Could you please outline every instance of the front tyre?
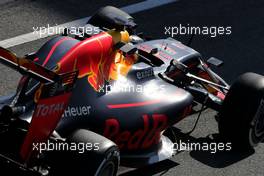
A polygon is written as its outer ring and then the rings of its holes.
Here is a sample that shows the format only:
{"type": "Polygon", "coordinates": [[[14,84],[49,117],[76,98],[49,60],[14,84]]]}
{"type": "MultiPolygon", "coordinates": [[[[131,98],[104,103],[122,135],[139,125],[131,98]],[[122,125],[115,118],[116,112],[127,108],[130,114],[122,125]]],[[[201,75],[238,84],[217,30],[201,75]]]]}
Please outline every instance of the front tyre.
{"type": "Polygon", "coordinates": [[[239,77],[231,87],[223,103],[222,109],[219,114],[219,123],[218,123],[220,135],[225,142],[231,142],[234,149],[238,149],[253,148],[260,142],[264,139],[264,77],[260,75],[253,73],[245,73],[239,77]]]}

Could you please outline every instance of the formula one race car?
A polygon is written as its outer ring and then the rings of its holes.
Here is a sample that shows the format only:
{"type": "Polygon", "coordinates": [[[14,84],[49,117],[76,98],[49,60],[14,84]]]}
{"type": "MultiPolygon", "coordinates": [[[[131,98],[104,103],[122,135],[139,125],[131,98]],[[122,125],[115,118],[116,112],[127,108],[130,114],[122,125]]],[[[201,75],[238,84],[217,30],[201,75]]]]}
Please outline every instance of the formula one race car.
{"type": "Polygon", "coordinates": [[[223,63],[214,57],[205,62],[198,52],[172,38],[153,40],[148,40],[136,34],[136,24],[131,16],[116,8],[108,6],[101,9],[93,16],[89,20],[85,27],[98,29],[91,32],[80,30],[72,35],[68,29],[64,30],[63,36],[57,36],[46,43],[36,52],[19,57],[4,48],[0,48],[0,62],[18,71],[23,75],[14,94],[1,97],[0,102],[1,113],[0,118],[0,162],[12,168],[16,168],[29,174],[50,175],[63,172],[74,175],[104,175],[111,176],[116,175],[119,163],[137,167],[158,162],[170,158],[173,154],[173,137],[166,132],[175,124],[185,118],[195,113],[201,114],[205,107],[210,108],[218,112],[217,117],[220,137],[225,142],[230,142],[234,148],[252,148],[264,139],[264,77],[254,73],[247,73],[242,75],[230,87],[223,79],[210,69],[211,65],[219,66],[223,63]],[[198,112],[194,107],[202,107],[198,112]]]}

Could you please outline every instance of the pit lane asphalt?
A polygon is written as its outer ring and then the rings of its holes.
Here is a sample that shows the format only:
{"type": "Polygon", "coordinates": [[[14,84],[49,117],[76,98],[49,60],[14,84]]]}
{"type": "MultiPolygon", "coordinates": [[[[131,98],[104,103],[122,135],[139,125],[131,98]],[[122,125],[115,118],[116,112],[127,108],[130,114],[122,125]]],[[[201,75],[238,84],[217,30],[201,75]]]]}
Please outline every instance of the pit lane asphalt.
{"type": "MultiPolygon", "coordinates": [[[[263,34],[264,28],[264,13],[263,15],[264,2],[260,1],[246,1],[224,0],[220,1],[214,0],[182,0],[178,2],[142,12],[133,15],[139,25],[138,32],[143,31],[147,35],[157,38],[169,37],[164,34],[164,26],[176,26],[180,23],[196,26],[232,26],[232,34],[229,36],[224,36],[213,38],[206,36],[195,36],[191,46],[196,50],[202,53],[205,58],[212,56],[222,59],[225,63],[223,67],[215,70],[219,73],[230,83],[239,75],[244,72],[251,71],[264,74],[264,38],[263,34]]],[[[106,5],[114,5],[121,7],[128,4],[132,4],[139,1],[128,2],[124,1],[94,1],[78,0],[80,1],[68,0],[64,1],[38,0],[33,1],[27,0],[20,0],[0,5],[0,40],[5,39],[33,31],[32,26],[44,26],[49,23],[51,25],[59,24],[92,15],[99,7],[106,5]]],[[[164,175],[168,176],[177,175],[246,175],[264,175],[263,167],[264,165],[264,144],[260,144],[256,149],[254,154],[249,153],[233,154],[221,154],[213,155],[206,152],[182,152],[171,159],[153,166],[147,167],[142,169],[132,170],[125,168],[121,168],[119,173],[124,176],[131,175],[164,175]]],[[[190,138],[204,139],[208,134],[217,133],[217,124],[214,119],[214,111],[208,110],[203,115],[195,131],[190,138]]],[[[4,66],[0,65],[0,95],[12,92],[15,88],[19,75],[4,66]]],[[[22,55],[33,51],[40,47],[47,39],[43,39],[11,48],[15,52],[19,55],[22,55]]],[[[188,118],[176,126],[184,131],[188,131],[193,126],[194,118],[188,118]]],[[[185,44],[191,36],[177,36],[176,38],[185,44]]]]}

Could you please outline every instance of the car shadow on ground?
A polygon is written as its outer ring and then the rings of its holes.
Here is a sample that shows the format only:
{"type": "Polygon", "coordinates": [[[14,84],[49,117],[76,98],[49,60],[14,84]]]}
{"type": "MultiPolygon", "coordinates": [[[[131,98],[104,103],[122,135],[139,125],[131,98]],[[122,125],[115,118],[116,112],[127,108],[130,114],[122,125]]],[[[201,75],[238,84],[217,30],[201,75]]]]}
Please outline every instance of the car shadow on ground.
{"type": "MultiPolygon", "coordinates": [[[[247,158],[255,153],[255,149],[246,149],[242,147],[238,150],[226,150],[220,151],[200,150],[194,150],[190,151],[190,156],[194,159],[204,164],[213,168],[222,168],[227,167],[242,160],[247,158]]],[[[181,130],[175,127],[173,127],[173,131],[178,135],[176,136],[179,140],[184,141],[188,143],[197,143],[201,144],[205,143],[209,145],[221,142],[221,139],[220,139],[218,134],[211,134],[205,137],[197,138],[196,138],[192,136],[181,132],[181,130]]]]}
{"type": "MultiPolygon", "coordinates": [[[[204,164],[213,168],[222,168],[227,167],[244,159],[254,154],[256,152],[252,149],[250,150],[242,150],[238,151],[233,150],[229,151],[221,151],[213,152],[208,150],[206,151],[202,150],[190,151],[190,156],[194,159],[204,164]]],[[[160,175],[164,175],[170,169],[179,165],[181,164],[170,160],[166,160],[155,164],[140,168],[119,174],[119,176],[130,176],[135,175],[139,176],[143,175],[146,176],[153,175],[159,173],[160,175]]],[[[190,135],[181,132],[181,130],[175,127],[172,128],[172,129],[178,140],[177,141],[181,140],[182,142],[184,141],[190,143],[201,143],[199,144],[205,143],[210,144],[219,142],[218,135],[219,134],[212,134],[202,138],[196,138],[190,135]]]]}
{"type": "Polygon", "coordinates": [[[202,151],[194,151],[190,152],[190,156],[194,159],[204,164],[214,168],[223,168],[229,166],[242,160],[245,159],[255,153],[255,152],[253,149],[249,151],[240,151],[242,152],[237,151],[221,152],[213,153],[202,151]]]}

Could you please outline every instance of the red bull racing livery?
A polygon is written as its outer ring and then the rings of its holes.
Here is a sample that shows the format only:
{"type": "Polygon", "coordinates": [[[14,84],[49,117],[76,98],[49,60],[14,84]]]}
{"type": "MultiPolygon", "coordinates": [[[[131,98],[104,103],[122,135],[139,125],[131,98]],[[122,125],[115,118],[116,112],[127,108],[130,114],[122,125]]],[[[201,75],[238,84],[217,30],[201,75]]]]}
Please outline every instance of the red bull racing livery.
{"type": "Polygon", "coordinates": [[[219,127],[219,141],[230,142],[235,150],[239,147],[251,148],[263,140],[264,136],[264,102],[264,77],[254,73],[246,73],[241,76],[230,86],[218,75],[211,70],[211,66],[219,66],[223,63],[214,57],[204,62],[200,53],[176,40],[171,38],[164,39],[150,40],[138,36],[135,29],[136,25],[132,17],[119,9],[108,6],[99,10],[88,22],[86,27],[96,27],[100,29],[99,33],[78,35],[70,36],[66,29],[62,36],[57,36],[51,39],[34,53],[19,57],[4,48],[0,48],[0,62],[20,72],[22,76],[15,93],[0,98],[0,140],[10,141],[0,145],[0,160],[29,174],[48,175],[53,175],[64,172],[76,175],[103,175],[112,176],[117,174],[119,164],[138,167],[159,162],[169,158],[176,152],[173,147],[177,140],[177,134],[173,126],[185,118],[195,114],[200,115],[207,107],[217,111],[217,120],[219,127]],[[81,146],[85,151],[76,152],[81,146]],[[234,125],[237,130],[233,131],[234,125]]]}

